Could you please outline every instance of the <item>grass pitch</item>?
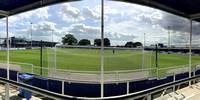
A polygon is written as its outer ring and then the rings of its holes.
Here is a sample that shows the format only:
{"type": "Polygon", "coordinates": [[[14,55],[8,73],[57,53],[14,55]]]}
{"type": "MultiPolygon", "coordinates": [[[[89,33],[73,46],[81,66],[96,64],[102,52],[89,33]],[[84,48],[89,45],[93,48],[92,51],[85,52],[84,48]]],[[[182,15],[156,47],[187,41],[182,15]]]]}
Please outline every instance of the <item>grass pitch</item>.
{"type": "MultiPolygon", "coordinates": [[[[101,60],[100,50],[94,49],[57,49],[56,52],[56,65],[57,69],[73,70],[84,71],[100,71],[101,65],[100,66],[101,60]]],[[[113,53],[113,50],[104,50],[104,70],[107,71],[126,70],[130,70],[141,69],[142,67],[142,51],[130,50],[115,50],[115,53],[113,53]]],[[[36,49],[34,50],[14,50],[10,51],[10,61],[17,62],[34,64],[32,65],[36,66],[40,66],[40,50],[36,49]]],[[[168,54],[158,53],[158,66],[159,68],[163,68],[175,66],[188,64],[189,62],[189,56],[187,55],[180,55],[168,54]]],[[[43,49],[42,60],[42,66],[48,68],[54,68],[55,66],[55,53],[54,49],[43,49]]],[[[155,53],[149,52],[145,52],[144,55],[144,68],[155,68],[155,53]]],[[[0,60],[2,60],[6,61],[6,55],[7,57],[6,51],[0,51],[0,60]]],[[[30,72],[31,70],[31,66],[26,65],[22,65],[21,69],[24,71],[30,72]]],[[[192,63],[200,63],[200,57],[198,56],[192,56],[192,63]]],[[[40,69],[35,68],[33,69],[37,72],[35,73],[40,73],[40,69]]],[[[43,70],[43,74],[47,74],[47,71],[43,70]]]]}

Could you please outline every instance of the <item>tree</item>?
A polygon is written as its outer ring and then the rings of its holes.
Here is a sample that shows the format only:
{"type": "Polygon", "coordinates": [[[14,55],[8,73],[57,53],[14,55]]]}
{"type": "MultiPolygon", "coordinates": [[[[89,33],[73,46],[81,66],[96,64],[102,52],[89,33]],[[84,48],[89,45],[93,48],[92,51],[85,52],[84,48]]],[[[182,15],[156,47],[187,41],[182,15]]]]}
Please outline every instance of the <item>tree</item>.
{"type": "Polygon", "coordinates": [[[91,45],[90,40],[87,39],[83,39],[79,41],[78,45],[91,45]]]}
{"type": "Polygon", "coordinates": [[[134,47],[134,43],[130,41],[131,42],[127,42],[125,45],[125,47],[134,47]]]}
{"type": "Polygon", "coordinates": [[[104,46],[110,46],[110,40],[108,38],[104,38],[104,46]]]}
{"type": "Polygon", "coordinates": [[[140,42],[136,42],[134,43],[130,41],[131,42],[127,42],[125,45],[125,47],[133,47],[142,46],[142,43],[140,42]]]}
{"type": "Polygon", "coordinates": [[[94,45],[99,46],[101,46],[101,39],[95,39],[94,41],[94,45]]]}
{"type": "MultiPolygon", "coordinates": [[[[104,46],[110,46],[110,44],[111,44],[109,39],[108,38],[104,38],[104,46]]],[[[94,41],[94,45],[101,46],[101,39],[95,39],[94,41]]]]}
{"type": "Polygon", "coordinates": [[[63,37],[62,38],[62,42],[65,46],[65,44],[72,45],[73,45],[77,44],[77,39],[71,34],[67,34],[63,37]]]}
{"type": "Polygon", "coordinates": [[[141,42],[135,42],[134,45],[134,47],[141,46],[143,46],[141,42]]]}

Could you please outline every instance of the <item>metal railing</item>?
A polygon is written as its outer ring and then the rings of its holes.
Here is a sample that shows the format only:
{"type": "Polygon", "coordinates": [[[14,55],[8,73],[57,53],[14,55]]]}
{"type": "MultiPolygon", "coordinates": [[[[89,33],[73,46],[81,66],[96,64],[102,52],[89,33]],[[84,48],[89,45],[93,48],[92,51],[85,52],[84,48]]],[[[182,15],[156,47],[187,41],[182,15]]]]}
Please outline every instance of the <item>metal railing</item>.
{"type": "MultiPolygon", "coordinates": [[[[33,70],[35,69],[33,68],[41,68],[49,70],[55,70],[55,69],[50,68],[39,67],[32,65],[34,64],[20,63],[16,62],[12,62],[10,63],[21,64],[30,65],[32,68],[32,75],[33,73],[35,77],[38,77],[48,79],[59,81],[63,82],[62,83],[62,93],[60,94],[64,95],[64,84],[65,82],[72,83],[79,83],[96,84],[100,84],[100,80],[86,80],[88,81],[81,80],[65,79],[56,78],[52,77],[43,76],[39,75],[35,75],[33,70]]],[[[129,93],[129,87],[130,89],[129,84],[130,82],[139,81],[152,78],[157,78],[157,79],[161,77],[173,76],[173,82],[175,82],[176,78],[175,80],[176,73],[167,73],[169,74],[164,74],[151,77],[146,77],[144,78],[134,79],[118,80],[104,81],[104,84],[109,84],[116,83],[114,84],[122,83],[126,83],[127,96],[128,95],[133,93],[129,93]]],[[[105,73],[120,73],[127,72],[142,71],[142,70],[142,69],[138,70],[132,70],[116,71],[105,71],[105,73]]],[[[89,72],[94,73],[101,73],[98,71],[93,72],[91,71],[80,71],[68,70],[64,70],[70,72],[71,73],[75,72],[76,73],[87,73],[89,72]]],[[[173,69],[179,68],[183,68],[188,65],[180,65],[182,66],[178,66],[166,68],[158,69],[158,71],[162,70],[173,69]]],[[[195,73],[196,70],[200,69],[200,68],[195,68],[193,69],[194,71],[193,75],[196,76],[195,73]]],[[[150,70],[154,69],[155,71],[155,68],[151,68],[147,69],[144,69],[143,71],[146,70],[150,70]]],[[[17,74],[17,78],[19,74],[20,73],[25,73],[23,72],[18,72],[17,74]]],[[[64,71],[60,69],[56,69],[57,72],[58,71],[64,71]]],[[[194,63],[196,64],[192,64],[192,65],[196,65],[200,63],[194,63]]],[[[173,90],[175,90],[175,88],[173,85],[173,90]]],[[[1,62],[7,62],[5,61],[0,61],[1,62]]],[[[72,96],[66,96],[69,97],[74,97],[72,96]]],[[[18,78],[17,79],[18,82],[18,78]]],[[[106,96],[105,98],[107,98],[106,96]]]]}
{"type": "MultiPolygon", "coordinates": [[[[151,100],[151,95],[162,90],[167,89],[165,88],[170,88],[175,86],[181,84],[197,79],[199,79],[200,75],[196,75],[190,78],[187,78],[176,81],[175,81],[161,85],[151,88],[137,92],[124,94],[124,95],[117,96],[105,97],[102,98],[98,97],[78,97],[66,95],[63,93],[61,94],[53,92],[43,89],[32,86],[18,82],[12,80],[8,80],[5,78],[1,78],[0,76],[0,80],[6,83],[12,84],[14,86],[22,88],[39,94],[42,95],[46,96],[53,99],[58,99],[56,100],[61,99],[59,100],[68,99],[131,99],[129,98],[134,99],[136,99],[142,97],[147,96],[147,99],[150,100],[151,100]]],[[[64,91],[63,89],[62,91],[64,91]]]]}

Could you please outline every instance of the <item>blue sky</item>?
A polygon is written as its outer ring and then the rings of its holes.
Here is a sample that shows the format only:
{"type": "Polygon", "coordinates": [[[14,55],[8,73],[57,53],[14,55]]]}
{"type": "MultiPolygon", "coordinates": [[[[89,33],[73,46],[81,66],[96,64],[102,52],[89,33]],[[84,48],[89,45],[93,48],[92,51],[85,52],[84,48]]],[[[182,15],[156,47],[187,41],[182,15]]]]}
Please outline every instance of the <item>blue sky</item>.
{"type": "MultiPolygon", "coordinates": [[[[78,40],[85,39],[89,39],[93,43],[94,39],[100,38],[100,34],[101,4],[100,0],[83,0],[83,1],[58,4],[42,8],[27,12],[17,15],[9,17],[9,32],[10,36],[20,37],[24,37],[30,40],[30,33],[31,27],[30,22],[32,22],[33,40],[38,40],[51,41],[52,31],[53,30],[54,37],[54,41],[61,42],[62,37],[66,34],[73,34],[78,40]]],[[[172,43],[180,44],[181,43],[188,43],[189,37],[189,20],[155,9],[147,7],[134,4],[125,3],[112,1],[105,1],[105,36],[111,40],[111,45],[123,45],[129,41],[137,42],[135,41],[143,42],[144,33],[146,33],[146,44],[148,45],[158,43],[168,43],[168,26],[170,26],[171,40],[172,43]]],[[[194,29],[193,41],[198,41],[199,37],[199,23],[195,22],[193,23],[194,29]]],[[[5,28],[5,19],[0,19],[0,37],[6,37],[5,28]]]]}

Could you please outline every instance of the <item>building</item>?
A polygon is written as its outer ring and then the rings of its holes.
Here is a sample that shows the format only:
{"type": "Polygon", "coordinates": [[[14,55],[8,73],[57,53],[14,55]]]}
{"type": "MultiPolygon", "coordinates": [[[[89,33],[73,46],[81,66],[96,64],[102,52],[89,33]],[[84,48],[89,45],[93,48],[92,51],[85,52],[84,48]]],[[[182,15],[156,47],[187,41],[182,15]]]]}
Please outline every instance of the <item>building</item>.
{"type": "MultiPolygon", "coordinates": [[[[23,37],[23,38],[10,37],[9,40],[9,44],[10,48],[30,48],[31,46],[31,41],[27,40],[25,40],[27,39],[23,37]]],[[[43,46],[44,47],[53,47],[57,44],[59,43],[57,42],[41,41],[43,42],[40,41],[32,40],[32,47],[41,47],[41,42],[43,46]]],[[[0,46],[2,47],[6,47],[7,46],[6,42],[6,38],[0,38],[0,46]]]]}

